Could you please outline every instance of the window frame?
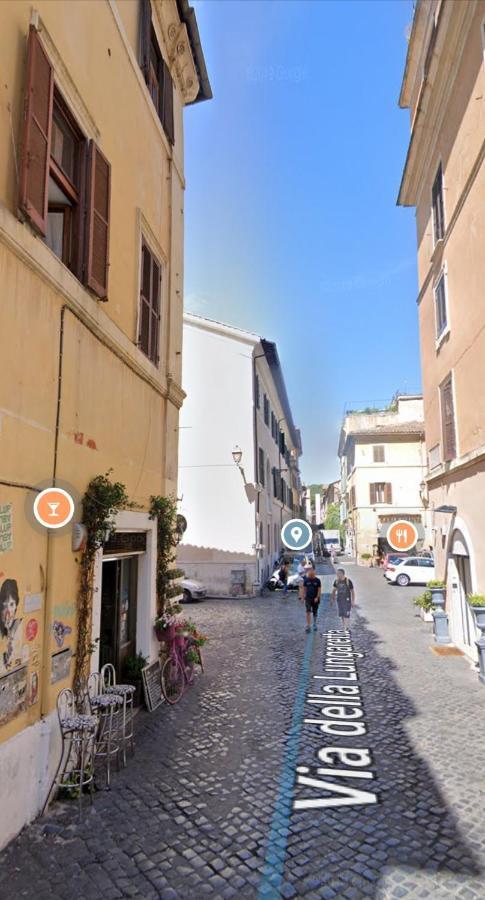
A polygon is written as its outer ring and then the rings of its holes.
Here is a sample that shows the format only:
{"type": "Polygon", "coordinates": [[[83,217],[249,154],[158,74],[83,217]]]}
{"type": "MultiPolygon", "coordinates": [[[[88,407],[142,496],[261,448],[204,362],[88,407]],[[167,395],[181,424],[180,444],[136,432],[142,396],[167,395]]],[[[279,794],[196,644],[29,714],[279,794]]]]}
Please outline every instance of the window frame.
{"type": "Polygon", "coordinates": [[[439,242],[444,240],[446,233],[446,215],[445,202],[444,171],[441,158],[438,164],[431,188],[431,203],[432,223],[433,251],[439,242]],[[435,212],[435,186],[440,173],[441,175],[441,188],[439,196],[441,200],[441,224],[435,212]],[[438,227],[440,223],[442,233],[438,234],[438,227]]]}
{"type": "Polygon", "coordinates": [[[436,349],[438,349],[445,336],[450,332],[448,293],[447,270],[446,264],[444,264],[433,286],[434,315],[435,317],[435,331],[436,349]],[[442,329],[439,328],[439,307],[440,301],[438,295],[438,290],[442,284],[443,296],[444,316],[445,320],[442,329]]]}
{"type": "Polygon", "coordinates": [[[392,482],[371,482],[369,485],[369,496],[370,506],[385,505],[392,505],[392,482]],[[383,499],[378,499],[378,486],[383,488],[382,492],[379,492],[379,495],[383,495],[383,499]],[[374,493],[374,499],[372,498],[374,493]]]}
{"type": "Polygon", "coordinates": [[[385,444],[378,444],[373,446],[373,462],[378,464],[386,462],[385,444]],[[376,459],[376,450],[382,451],[382,459],[376,459]]]}
{"type": "Polygon", "coordinates": [[[54,249],[47,243],[47,234],[43,239],[46,245],[80,282],[83,278],[85,237],[83,226],[84,212],[86,201],[86,168],[88,141],[58,87],[54,72],[54,83],[51,116],[49,156],[48,163],[47,212],[46,222],[48,222],[49,213],[62,211],[68,222],[67,229],[63,224],[63,256],[58,256],[54,249]],[[74,137],[76,158],[74,164],[76,180],[70,178],[52,154],[52,135],[55,115],[63,120],[74,137]],[[48,199],[50,178],[73,205],[66,205],[48,199]]]}
{"type": "Polygon", "coordinates": [[[442,461],[445,463],[455,461],[459,456],[458,430],[456,408],[455,383],[454,373],[452,369],[439,386],[440,413],[442,446],[442,461]],[[449,384],[452,405],[453,421],[453,455],[449,454],[446,433],[446,424],[444,414],[444,393],[449,384]]]}
{"type": "MultiPolygon", "coordinates": [[[[139,273],[137,327],[135,344],[143,354],[145,358],[151,362],[159,370],[161,363],[161,341],[162,319],[164,272],[165,267],[163,261],[153,249],[144,232],[142,231],[140,241],[140,256],[139,273]],[[157,349],[156,360],[153,359],[151,355],[144,350],[141,340],[142,324],[142,302],[144,254],[144,248],[149,255],[151,260],[150,271],[150,287],[152,290],[153,282],[153,262],[158,266],[159,272],[158,309],[157,349]]],[[[149,306],[149,323],[148,346],[149,351],[151,351],[152,341],[152,331],[151,331],[153,312],[152,305],[150,301],[149,306]]]]}

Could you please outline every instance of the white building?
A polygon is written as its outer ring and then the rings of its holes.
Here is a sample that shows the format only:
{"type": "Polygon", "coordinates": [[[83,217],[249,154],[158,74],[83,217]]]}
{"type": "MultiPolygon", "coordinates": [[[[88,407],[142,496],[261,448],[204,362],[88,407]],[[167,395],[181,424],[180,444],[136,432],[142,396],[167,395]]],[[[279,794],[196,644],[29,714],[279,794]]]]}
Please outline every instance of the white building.
{"type": "Polygon", "coordinates": [[[341,430],[338,453],[341,466],[341,517],[346,529],[346,551],[360,559],[364,553],[375,557],[391,550],[386,540],[386,533],[391,523],[402,518],[415,523],[418,534],[417,549],[427,548],[433,543],[428,520],[425,489],[426,457],[424,433],[423,400],[419,395],[400,396],[386,409],[350,413],[345,416],[341,430]]]}
{"type": "Polygon", "coordinates": [[[184,318],[183,386],[187,396],[182,409],[180,422],[179,483],[180,512],[187,518],[188,526],[178,550],[178,563],[187,575],[204,581],[212,595],[253,595],[265,583],[281,550],[280,532],[283,524],[299,512],[301,486],[298,465],[301,449],[300,433],[294,425],[276,345],[255,334],[187,313],[184,318]],[[236,446],[242,449],[241,472],[234,461],[233,451],[236,446]],[[245,490],[245,481],[257,490],[245,490]]]}

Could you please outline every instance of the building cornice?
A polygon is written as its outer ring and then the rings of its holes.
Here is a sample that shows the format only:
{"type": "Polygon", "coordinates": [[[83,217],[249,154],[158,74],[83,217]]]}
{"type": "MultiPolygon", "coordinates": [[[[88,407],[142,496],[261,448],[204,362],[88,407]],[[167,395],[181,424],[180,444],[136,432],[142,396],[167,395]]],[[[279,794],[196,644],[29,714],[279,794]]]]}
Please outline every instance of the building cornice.
{"type": "Polygon", "coordinates": [[[428,473],[425,477],[426,482],[431,485],[435,482],[442,481],[453,477],[456,473],[460,472],[479,463],[485,462],[485,446],[482,446],[457,459],[446,463],[442,463],[440,466],[428,473]]]}
{"type": "Polygon", "coordinates": [[[234,339],[247,344],[252,347],[256,346],[261,340],[260,336],[258,335],[218,321],[209,319],[192,313],[184,313],[183,319],[185,324],[210,332],[234,339]]]}
{"type": "Polygon", "coordinates": [[[428,71],[422,83],[412,126],[410,140],[397,202],[401,206],[416,206],[427,169],[434,155],[437,142],[442,130],[442,125],[461,62],[465,44],[478,0],[467,0],[466,3],[442,3],[440,9],[440,25],[437,32],[428,71]]]}

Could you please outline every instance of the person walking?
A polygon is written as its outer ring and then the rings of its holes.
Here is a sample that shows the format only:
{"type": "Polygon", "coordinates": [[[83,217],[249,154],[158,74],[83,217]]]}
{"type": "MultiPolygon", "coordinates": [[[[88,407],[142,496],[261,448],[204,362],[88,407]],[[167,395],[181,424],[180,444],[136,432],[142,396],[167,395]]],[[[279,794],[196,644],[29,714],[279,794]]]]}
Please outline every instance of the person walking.
{"type": "Polygon", "coordinates": [[[283,593],[287,594],[288,590],[288,582],[289,564],[287,560],[284,560],[280,568],[278,576],[280,581],[283,585],[283,593]]]}
{"type": "Polygon", "coordinates": [[[321,595],[321,582],[316,573],[315,568],[311,566],[307,575],[304,576],[301,588],[300,599],[304,600],[306,613],[306,633],[311,632],[311,620],[313,614],[313,630],[317,632],[317,619],[319,606],[321,595]]]}
{"type": "Polygon", "coordinates": [[[355,606],[355,590],[352,581],[346,577],[344,568],[337,568],[337,577],[334,582],[331,597],[331,603],[337,602],[338,613],[343,625],[345,631],[349,630],[351,609],[355,606]]]}

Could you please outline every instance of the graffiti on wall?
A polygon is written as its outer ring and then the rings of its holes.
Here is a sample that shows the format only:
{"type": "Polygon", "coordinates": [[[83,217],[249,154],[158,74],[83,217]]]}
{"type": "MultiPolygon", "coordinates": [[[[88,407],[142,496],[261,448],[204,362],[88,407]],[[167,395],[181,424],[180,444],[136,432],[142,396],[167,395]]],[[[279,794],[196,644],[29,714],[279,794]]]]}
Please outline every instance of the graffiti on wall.
{"type": "Polygon", "coordinates": [[[17,581],[13,579],[5,579],[0,588],[0,676],[8,672],[22,664],[22,619],[18,616],[19,600],[19,595],[17,581]]]}
{"type": "Polygon", "coordinates": [[[7,503],[5,504],[0,504],[0,552],[7,552],[13,549],[13,534],[12,511],[12,503],[7,503]]]}
{"type": "Polygon", "coordinates": [[[52,625],[52,629],[55,641],[58,647],[62,649],[66,635],[69,635],[72,631],[71,627],[60,620],[55,620],[52,625]]]}
{"type": "Polygon", "coordinates": [[[5,724],[26,708],[27,696],[27,667],[24,666],[0,678],[0,725],[5,724]]]}
{"type": "Polygon", "coordinates": [[[66,649],[54,654],[51,659],[51,685],[69,677],[70,671],[71,651],[68,647],[66,649]]]}

